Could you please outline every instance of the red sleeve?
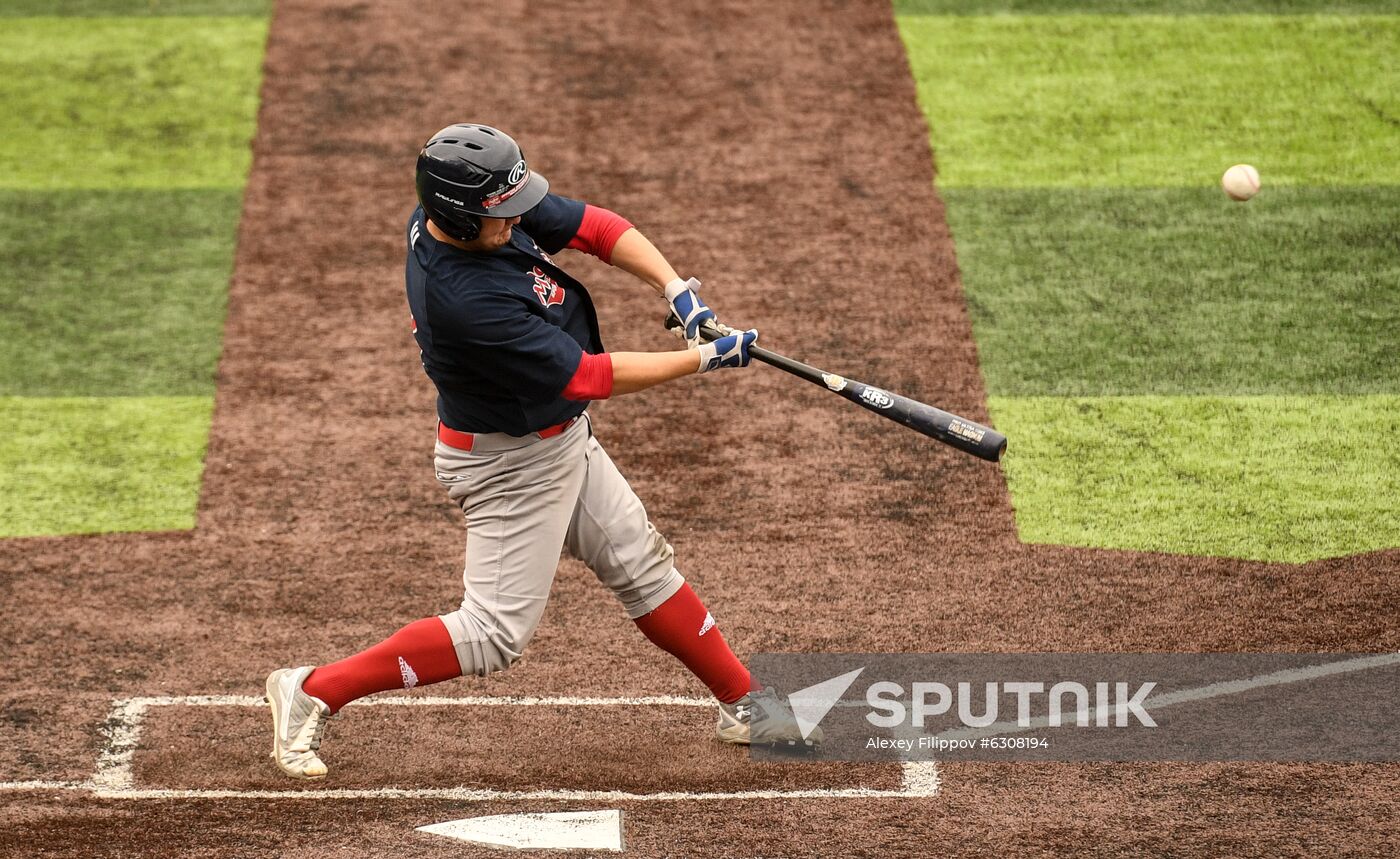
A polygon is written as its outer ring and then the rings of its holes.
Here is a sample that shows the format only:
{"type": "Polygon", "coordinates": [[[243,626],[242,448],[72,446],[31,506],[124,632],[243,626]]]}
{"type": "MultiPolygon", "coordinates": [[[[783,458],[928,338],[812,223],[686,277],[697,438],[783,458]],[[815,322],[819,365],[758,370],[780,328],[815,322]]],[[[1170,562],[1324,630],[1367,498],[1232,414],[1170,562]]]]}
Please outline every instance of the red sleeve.
{"type": "Polygon", "coordinates": [[[607,353],[593,354],[585,352],[582,356],[577,370],[560,395],[567,400],[583,401],[607,399],[611,395],[613,386],[613,369],[611,355],[607,353]]]}
{"type": "Polygon", "coordinates": [[[566,247],[583,251],[600,259],[605,262],[610,262],[611,254],[618,239],[633,226],[628,220],[609,210],[588,204],[585,208],[581,223],[574,237],[566,247]]]}

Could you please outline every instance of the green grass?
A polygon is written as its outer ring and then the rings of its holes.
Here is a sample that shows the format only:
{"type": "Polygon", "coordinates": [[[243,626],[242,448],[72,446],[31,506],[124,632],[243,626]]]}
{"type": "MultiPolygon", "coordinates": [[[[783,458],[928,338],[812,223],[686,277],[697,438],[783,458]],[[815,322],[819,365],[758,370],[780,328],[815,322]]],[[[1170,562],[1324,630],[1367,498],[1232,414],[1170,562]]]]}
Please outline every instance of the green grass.
{"type": "Polygon", "coordinates": [[[267,23],[267,0],[56,0],[4,0],[0,11],[0,245],[0,537],[192,528],[212,410],[214,378],[243,188],[249,167],[267,23]]]}
{"type": "Polygon", "coordinates": [[[1125,398],[991,397],[990,409],[997,426],[1013,440],[1003,465],[1013,495],[1020,538],[1025,542],[1235,557],[1266,561],[1295,562],[1400,546],[1400,396],[1358,397],[1137,397],[1125,398]]]}
{"type": "Polygon", "coordinates": [[[949,189],[944,191],[988,389],[1000,395],[1400,393],[1400,188],[1269,188],[1247,204],[1233,203],[1217,189],[949,189]]]}
{"type": "Polygon", "coordinates": [[[0,17],[72,16],[93,17],[120,16],[249,16],[264,17],[269,13],[272,0],[0,0],[0,17]]]}
{"type": "Polygon", "coordinates": [[[249,168],[266,22],[257,18],[18,18],[0,28],[0,188],[20,189],[241,188],[249,168]]]}
{"type": "Polygon", "coordinates": [[[0,395],[55,396],[212,395],[240,207],[240,193],[235,190],[0,192],[0,395]]]}
{"type": "MultiPolygon", "coordinates": [[[[1060,15],[953,17],[899,17],[930,133],[996,425],[1012,439],[1004,465],[1023,541],[1295,562],[1400,546],[1400,180],[1400,17],[1060,15]],[[1242,161],[1260,167],[1265,190],[1247,205],[1228,202],[1217,186],[1223,168],[1242,161]]],[[[1318,2],[1167,3],[1145,0],[1131,12],[1322,11],[1318,2]]],[[[1008,11],[1028,4],[949,2],[899,3],[899,8],[952,14],[1008,11]]],[[[1038,12],[1125,11],[1125,3],[1087,1],[1037,3],[1038,12]]],[[[1400,11],[1388,3],[1327,5],[1348,11],[1400,11]]]]}
{"type": "Polygon", "coordinates": [[[1366,14],[1373,15],[1400,12],[1400,0],[894,0],[895,12],[900,15],[965,15],[998,14],[1036,15],[1073,13],[1134,15],[1147,14],[1171,15],[1254,14],[1366,14]]]}
{"type": "Polygon", "coordinates": [[[1181,17],[1072,15],[1068,16],[906,16],[898,18],[936,154],[940,187],[1209,187],[1232,163],[1247,162],[1259,168],[1267,185],[1400,185],[1400,16],[1181,17]]]}
{"type": "Polygon", "coordinates": [[[212,397],[80,398],[26,398],[0,397],[0,537],[102,532],[187,529],[193,526],[212,406],[212,397]]]}

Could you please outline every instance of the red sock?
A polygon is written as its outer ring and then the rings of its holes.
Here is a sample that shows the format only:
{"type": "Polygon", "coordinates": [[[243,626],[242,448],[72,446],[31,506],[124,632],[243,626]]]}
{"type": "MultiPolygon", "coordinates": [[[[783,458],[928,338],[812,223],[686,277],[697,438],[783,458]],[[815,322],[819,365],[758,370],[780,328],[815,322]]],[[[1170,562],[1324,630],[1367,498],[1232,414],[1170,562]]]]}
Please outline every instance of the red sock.
{"type": "Polygon", "coordinates": [[[655,610],[635,620],[636,624],[651,642],[678,658],[694,674],[705,683],[720,701],[732,703],[750,692],[750,674],[729,647],[706,608],[687,583],[675,594],[655,610]]]}
{"type": "Polygon", "coordinates": [[[325,702],[333,714],[349,702],[376,692],[438,683],[461,675],[460,665],[449,633],[440,618],[433,617],[410,623],[385,640],[355,655],[334,663],[316,668],[307,678],[303,687],[305,692],[325,702]]]}

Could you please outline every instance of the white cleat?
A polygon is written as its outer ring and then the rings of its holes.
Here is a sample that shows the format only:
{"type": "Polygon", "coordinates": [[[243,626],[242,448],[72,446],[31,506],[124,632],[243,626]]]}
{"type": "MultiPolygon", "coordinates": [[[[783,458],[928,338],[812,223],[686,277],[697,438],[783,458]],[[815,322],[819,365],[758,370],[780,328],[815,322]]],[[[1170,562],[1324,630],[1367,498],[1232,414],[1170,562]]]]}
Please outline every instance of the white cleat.
{"type": "Polygon", "coordinates": [[[744,745],[758,745],[789,748],[796,750],[811,750],[823,741],[821,728],[814,726],[810,734],[804,738],[793,714],[772,689],[765,688],[751,692],[732,704],[719,703],[719,719],[716,731],[717,737],[721,742],[744,745]]]}
{"type": "Polygon", "coordinates": [[[329,707],[322,701],[305,693],[301,687],[314,666],[297,668],[279,669],[271,673],[266,680],[266,697],[272,713],[274,732],[271,756],[284,773],[297,779],[320,779],[326,776],[327,768],[317,754],[330,713],[329,707]]]}

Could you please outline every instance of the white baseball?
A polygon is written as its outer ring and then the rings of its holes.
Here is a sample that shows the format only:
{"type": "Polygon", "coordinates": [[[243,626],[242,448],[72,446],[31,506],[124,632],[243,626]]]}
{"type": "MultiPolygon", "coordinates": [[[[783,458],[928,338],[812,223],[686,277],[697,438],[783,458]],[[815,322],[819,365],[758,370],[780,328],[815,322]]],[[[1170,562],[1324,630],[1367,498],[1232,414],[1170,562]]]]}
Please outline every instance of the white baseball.
{"type": "Polygon", "coordinates": [[[1253,166],[1246,164],[1238,164],[1229,168],[1222,176],[1221,185],[1226,194],[1235,201],[1247,201],[1258,193],[1261,186],[1259,173],[1253,166]]]}

